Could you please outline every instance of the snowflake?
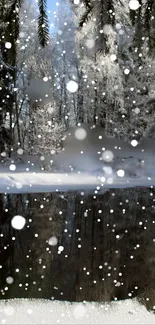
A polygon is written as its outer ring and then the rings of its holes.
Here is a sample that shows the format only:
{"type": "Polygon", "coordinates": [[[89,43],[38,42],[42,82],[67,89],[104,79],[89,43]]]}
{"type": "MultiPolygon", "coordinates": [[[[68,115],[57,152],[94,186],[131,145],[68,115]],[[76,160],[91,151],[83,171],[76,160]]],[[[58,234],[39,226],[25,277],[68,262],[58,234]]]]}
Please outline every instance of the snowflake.
{"type": "Polygon", "coordinates": [[[74,134],[76,139],[80,140],[84,140],[87,136],[87,133],[85,129],[81,128],[80,128],[76,130],[74,134]]]}
{"type": "Polygon", "coordinates": [[[54,236],[53,236],[49,238],[48,243],[50,246],[56,246],[58,242],[58,239],[54,236]]]}
{"type": "Polygon", "coordinates": [[[16,170],[16,166],[13,164],[12,163],[9,167],[9,168],[11,171],[15,171],[16,170]]]}
{"type": "Polygon", "coordinates": [[[88,39],[85,44],[87,48],[92,49],[95,45],[95,41],[92,39],[88,39]]]}
{"type": "Polygon", "coordinates": [[[18,156],[19,155],[23,155],[23,151],[24,152],[22,148],[19,148],[17,151],[18,156]]]}
{"type": "Polygon", "coordinates": [[[111,162],[113,160],[114,156],[112,152],[113,151],[109,151],[107,150],[103,152],[102,155],[103,160],[107,162],[111,162]]]}
{"type": "Polygon", "coordinates": [[[127,75],[131,72],[130,71],[127,67],[124,71],[124,74],[127,75]]]}
{"type": "Polygon", "coordinates": [[[10,42],[6,42],[5,45],[6,50],[7,49],[11,49],[12,45],[10,42]]]}
{"type": "Polygon", "coordinates": [[[137,10],[140,6],[139,1],[137,0],[130,0],[129,4],[129,8],[132,10],[137,10]]]}
{"type": "Polygon", "coordinates": [[[124,177],[125,173],[124,170],[121,169],[117,171],[117,175],[120,177],[124,177]]]}
{"type": "Polygon", "coordinates": [[[116,61],[117,57],[115,54],[112,54],[110,57],[111,61],[114,61],[112,62],[116,61]]]}
{"type": "Polygon", "coordinates": [[[12,284],[14,281],[13,277],[10,276],[6,278],[7,285],[8,284],[12,284]]]}
{"type": "Polygon", "coordinates": [[[21,230],[23,228],[24,228],[26,221],[24,217],[17,215],[13,217],[11,221],[11,224],[14,229],[21,230]]]}
{"type": "Polygon", "coordinates": [[[49,81],[48,80],[48,77],[44,77],[43,80],[45,82],[49,81]]]}
{"type": "Polygon", "coordinates": [[[72,93],[74,93],[78,90],[78,86],[77,82],[76,82],[72,80],[70,80],[67,84],[67,90],[72,93]]]}
{"type": "Polygon", "coordinates": [[[138,141],[136,140],[132,140],[131,143],[132,146],[135,147],[138,145],[138,141]]]}

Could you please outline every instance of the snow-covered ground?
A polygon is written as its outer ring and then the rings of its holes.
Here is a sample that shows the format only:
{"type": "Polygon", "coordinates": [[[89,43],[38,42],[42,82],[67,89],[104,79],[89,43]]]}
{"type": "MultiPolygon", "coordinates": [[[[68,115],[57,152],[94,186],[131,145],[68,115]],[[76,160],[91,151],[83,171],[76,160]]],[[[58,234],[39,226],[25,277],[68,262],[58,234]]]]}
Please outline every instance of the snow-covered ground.
{"type": "Polygon", "coordinates": [[[1,324],[70,324],[137,324],[155,324],[155,316],[152,312],[148,312],[144,306],[139,304],[136,300],[126,300],[117,302],[105,303],[75,303],[66,302],[54,301],[35,299],[30,300],[26,299],[16,299],[12,300],[0,300],[0,320],[1,324]]]}
{"type": "Polygon", "coordinates": [[[99,193],[108,188],[120,188],[144,186],[155,186],[155,178],[149,178],[145,177],[137,178],[130,179],[125,177],[118,177],[116,176],[112,178],[110,177],[103,183],[97,176],[86,173],[77,174],[72,173],[68,174],[62,173],[28,172],[0,172],[0,193],[25,193],[52,192],[59,191],[82,190],[97,190],[99,193]]]}
{"type": "Polygon", "coordinates": [[[0,163],[0,193],[8,192],[6,193],[41,192],[48,192],[78,190],[88,190],[95,191],[96,189],[100,192],[106,188],[120,188],[143,186],[155,186],[155,170],[154,157],[145,155],[145,160],[142,164],[138,157],[132,157],[128,155],[122,160],[120,156],[115,157],[113,162],[108,164],[101,161],[100,160],[99,165],[94,162],[92,164],[91,156],[83,157],[83,160],[78,160],[78,156],[74,156],[74,164],[69,165],[69,161],[73,159],[73,158],[63,152],[52,157],[55,164],[49,167],[51,156],[45,156],[45,160],[41,161],[39,156],[21,156],[22,162],[15,158],[4,163],[0,163]],[[46,170],[41,170],[43,166],[46,170]]]}
{"type": "Polygon", "coordinates": [[[21,149],[24,153],[18,156],[17,153],[13,153],[12,157],[9,161],[4,159],[0,164],[0,192],[10,192],[14,193],[31,192],[39,192],[79,190],[89,189],[94,190],[98,187],[104,188],[111,188],[143,186],[155,186],[155,148],[154,139],[145,139],[140,143],[137,142],[133,145],[126,143],[121,140],[106,137],[102,128],[91,129],[88,125],[84,125],[82,129],[81,127],[72,128],[67,132],[63,142],[64,149],[59,154],[55,154],[54,150],[51,150],[51,154],[41,155],[29,155],[21,149]]]}

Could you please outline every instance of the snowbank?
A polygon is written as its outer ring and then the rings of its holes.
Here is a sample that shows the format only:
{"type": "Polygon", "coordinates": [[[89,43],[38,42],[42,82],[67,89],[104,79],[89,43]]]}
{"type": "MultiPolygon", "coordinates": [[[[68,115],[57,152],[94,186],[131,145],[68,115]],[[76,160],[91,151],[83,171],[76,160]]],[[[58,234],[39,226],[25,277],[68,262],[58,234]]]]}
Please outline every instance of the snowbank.
{"type": "Polygon", "coordinates": [[[118,302],[106,303],[74,303],[55,301],[43,300],[37,299],[32,300],[24,299],[16,299],[12,300],[0,300],[0,314],[1,324],[155,324],[155,315],[152,313],[147,311],[145,307],[141,305],[135,300],[126,300],[118,302]]]}
{"type": "Polygon", "coordinates": [[[60,191],[83,190],[91,190],[93,191],[97,189],[99,193],[108,188],[118,188],[137,187],[141,187],[145,186],[148,187],[155,185],[155,177],[143,177],[130,179],[126,177],[120,177],[114,176],[109,178],[111,181],[105,180],[107,181],[102,182],[97,176],[86,173],[77,174],[71,173],[67,174],[63,173],[29,172],[8,172],[4,171],[0,173],[0,193],[27,193],[50,192],[60,191]]]}

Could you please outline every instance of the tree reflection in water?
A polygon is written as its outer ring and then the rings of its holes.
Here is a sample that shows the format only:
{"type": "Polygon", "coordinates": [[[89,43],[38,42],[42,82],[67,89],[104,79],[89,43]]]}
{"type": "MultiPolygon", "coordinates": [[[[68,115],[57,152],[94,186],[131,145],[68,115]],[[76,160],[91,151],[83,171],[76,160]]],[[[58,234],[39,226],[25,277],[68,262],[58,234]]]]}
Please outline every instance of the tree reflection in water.
{"type": "Polygon", "coordinates": [[[136,189],[114,189],[108,190],[102,195],[93,196],[92,194],[76,193],[48,193],[44,194],[0,195],[0,294],[2,299],[15,298],[40,298],[57,299],[73,301],[109,301],[137,297],[151,309],[155,304],[155,225],[154,194],[153,188],[138,188],[136,189]],[[11,218],[16,215],[22,215],[26,220],[26,226],[21,230],[14,230],[11,225],[11,218]],[[48,241],[54,235],[58,241],[57,245],[51,246],[48,241]],[[14,280],[12,284],[8,284],[7,276],[11,276],[14,280]]]}

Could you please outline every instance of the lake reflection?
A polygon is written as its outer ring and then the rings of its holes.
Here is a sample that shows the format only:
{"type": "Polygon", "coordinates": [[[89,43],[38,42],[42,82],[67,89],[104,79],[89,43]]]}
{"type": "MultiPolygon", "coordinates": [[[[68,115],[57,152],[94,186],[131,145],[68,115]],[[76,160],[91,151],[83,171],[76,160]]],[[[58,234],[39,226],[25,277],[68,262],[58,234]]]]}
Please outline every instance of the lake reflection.
{"type": "Polygon", "coordinates": [[[104,194],[95,196],[83,193],[60,193],[0,195],[0,294],[2,299],[15,298],[40,298],[57,299],[73,301],[107,301],[137,297],[143,301],[151,309],[155,303],[155,225],[154,188],[135,188],[133,189],[115,189],[107,190],[104,194]],[[11,225],[11,218],[16,215],[22,215],[26,220],[26,226],[21,230],[15,230],[11,225]],[[51,246],[50,237],[54,237],[56,245],[51,246]],[[10,275],[13,279],[13,284],[7,283],[10,275]]]}

